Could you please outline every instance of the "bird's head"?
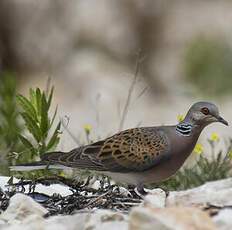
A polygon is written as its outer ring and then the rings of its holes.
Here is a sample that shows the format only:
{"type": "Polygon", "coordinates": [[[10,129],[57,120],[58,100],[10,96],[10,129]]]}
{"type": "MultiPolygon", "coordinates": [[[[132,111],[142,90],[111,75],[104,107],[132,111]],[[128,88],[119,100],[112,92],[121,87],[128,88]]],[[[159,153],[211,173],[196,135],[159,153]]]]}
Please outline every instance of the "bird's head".
{"type": "Polygon", "coordinates": [[[219,113],[218,107],[214,104],[209,102],[198,102],[194,104],[193,104],[189,110],[184,120],[194,125],[198,125],[202,127],[204,127],[214,122],[218,122],[223,123],[223,124],[228,126],[228,122],[221,117],[219,113]]]}

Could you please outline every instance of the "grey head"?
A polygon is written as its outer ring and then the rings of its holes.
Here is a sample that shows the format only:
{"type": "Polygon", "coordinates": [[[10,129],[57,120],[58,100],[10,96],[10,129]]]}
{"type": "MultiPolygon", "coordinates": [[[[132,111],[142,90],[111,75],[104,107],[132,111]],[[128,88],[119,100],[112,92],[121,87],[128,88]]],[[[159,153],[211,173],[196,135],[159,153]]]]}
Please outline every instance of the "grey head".
{"type": "Polygon", "coordinates": [[[203,128],[208,125],[214,122],[218,122],[223,123],[223,124],[228,126],[228,122],[225,120],[220,116],[218,107],[214,104],[209,102],[207,102],[201,101],[203,102],[198,102],[192,105],[187,114],[183,122],[186,123],[190,124],[194,126],[199,126],[197,127],[203,128]]]}

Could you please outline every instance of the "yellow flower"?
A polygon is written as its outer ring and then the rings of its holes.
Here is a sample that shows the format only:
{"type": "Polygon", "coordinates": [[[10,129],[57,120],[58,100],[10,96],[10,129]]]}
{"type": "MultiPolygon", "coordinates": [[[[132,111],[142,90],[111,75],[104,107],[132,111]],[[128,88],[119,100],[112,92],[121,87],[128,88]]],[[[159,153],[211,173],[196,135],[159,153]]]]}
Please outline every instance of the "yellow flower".
{"type": "Polygon", "coordinates": [[[203,150],[203,145],[198,143],[197,143],[194,149],[194,153],[198,154],[199,155],[203,153],[204,149],[203,150]]]}
{"type": "Polygon", "coordinates": [[[232,158],[232,150],[228,153],[228,156],[231,160],[232,158]]]}
{"type": "Polygon", "coordinates": [[[182,114],[178,114],[177,118],[178,122],[182,122],[184,119],[184,115],[182,114]]]}
{"type": "Polygon", "coordinates": [[[63,171],[59,173],[59,176],[64,177],[65,177],[65,173],[63,171]]]}
{"type": "Polygon", "coordinates": [[[213,132],[210,137],[210,141],[214,142],[218,142],[220,140],[219,135],[215,132],[213,132]]]}
{"type": "Polygon", "coordinates": [[[84,124],[84,129],[87,135],[90,134],[91,130],[92,130],[92,126],[90,124],[86,124],[85,126],[84,124]]]}

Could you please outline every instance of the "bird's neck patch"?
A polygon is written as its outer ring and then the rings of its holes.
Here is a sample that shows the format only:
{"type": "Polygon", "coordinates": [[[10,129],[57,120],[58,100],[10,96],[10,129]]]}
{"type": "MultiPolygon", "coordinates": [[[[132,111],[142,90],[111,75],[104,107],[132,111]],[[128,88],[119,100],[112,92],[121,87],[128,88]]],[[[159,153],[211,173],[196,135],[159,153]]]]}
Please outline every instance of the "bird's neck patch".
{"type": "Polygon", "coordinates": [[[176,131],[177,133],[182,135],[185,136],[190,136],[191,132],[192,132],[193,126],[189,123],[181,123],[176,126],[176,131]]]}

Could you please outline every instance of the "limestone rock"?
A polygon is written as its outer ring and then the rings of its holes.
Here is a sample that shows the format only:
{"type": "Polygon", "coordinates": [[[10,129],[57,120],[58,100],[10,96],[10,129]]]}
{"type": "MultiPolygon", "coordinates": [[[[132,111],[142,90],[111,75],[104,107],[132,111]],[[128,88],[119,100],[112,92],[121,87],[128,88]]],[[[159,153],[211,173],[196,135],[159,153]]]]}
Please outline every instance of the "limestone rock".
{"type": "MultiPolygon", "coordinates": [[[[56,193],[56,194],[60,194],[62,196],[67,196],[72,194],[69,187],[65,185],[57,184],[52,184],[48,186],[41,184],[38,183],[35,188],[34,191],[35,192],[41,193],[47,195],[47,196],[51,196],[56,193]]],[[[3,189],[1,190],[6,191],[8,187],[8,182],[10,179],[10,177],[2,176],[0,176],[0,189],[3,189]]],[[[29,192],[29,185],[25,185],[24,187],[25,189],[25,193],[29,192]]],[[[13,183],[18,183],[20,180],[14,177],[13,179],[13,183]]]]}
{"type": "Polygon", "coordinates": [[[68,216],[56,216],[45,219],[36,215],[31,215],[22,221],[17,223],[15,222],[10,225],[0,226],[5,230],[22,230],[20,229],[29,230],[38,230],[42,229],[47,230],[77,230],[75,229],[82,230],[118,230],[116,229],[124,230],[128,230],[128,224],[126,215],[108,210],[99,210],[89,213],[78,213],[74,215],[68,216]]]}
{"type": "Polygon", "coordinates": [[[159,189],[156,189],[150,190],[148,195],[146,195],[142,204],[142,206],[149,207],[157,208],[161,208],[165,207],[166,200],[166,196],[165,192],[161,189],[157,188],[159,189]]]}
{"type": "Polygon", "coordinates": [[[77,214],[70,216],[56,216],[49,218],[48,219],[44,221],[44,226],[46,230],[53,230],[51,229],[58,230],[74,230],[78,229],[83,230],[85,229],[85,223],[87,218],[87,214],[83,214],[77,214]]]}
{"type": "Polygon", "coordinates": [[[33,199],[28,196],[18,193],[11,198],[9,206],[5,212],[1,214],[0,219],[1,220],[5,221],[7,223],[19,223],[24,220],[31,216],[42,218],[48,211],[43,207],[39,204],[34,201],[33,199]]]}
{"type": "Polygon", "coordinates": [[[213,220],[218,228],[221,230],[231,230],[232,228],[232,209],[224,209],[220,211],[218,215],[213,218],[213,220]]]}
{"type": "Polygon", "coordinates": [[[74,230],[78,229],[83,230],[85,229],[85,223],[87,214],[75,214],[77,215],[69,216],[57,216],[51,217],[47,219],[30,217],[25,221],[21,223],[17,224],[13,224],[2,229],[7,230],[32,230],[30,229],[37,230],[42,230],[40,229],[47,230],[74,230]]]}
{"type": "Polygon", "coordinates": [[[116,230],[118,229],[123,230],[127,230],[128,228],[127,217],[124,215],[120,213],[115,212],[108,210],[98,210],[92,214],[89,215],[86,221],[85,228],[85,230],[91,229],[92,230],[116,230]]]}
{"type": "Polygon", "coordinates": [[[227,179],[211,182],[209,182],[199,187],[193,189],[185,190],[187,191],[170,192],[170,193],[167,199],[167,206],[180,205],[188,206],[193,205],[200,205],[209,204],[221,207],[227,206],[231,206],[232,204],[232,199],[231,201],[232,193],[232,177],[227,179]]]}
{"type": "Polygon", "coordinates": [[[192,230],[215,230],[216,228],[214,224],[208,215],[199,209],[191,207],[171,207],[163,209],[164,208],[146,208],[138,207],[133,209],[130,215],[129,226],[129,230],[154,230],[152,229],[161,230],[187,230],[185,229],[192,230]]]}

